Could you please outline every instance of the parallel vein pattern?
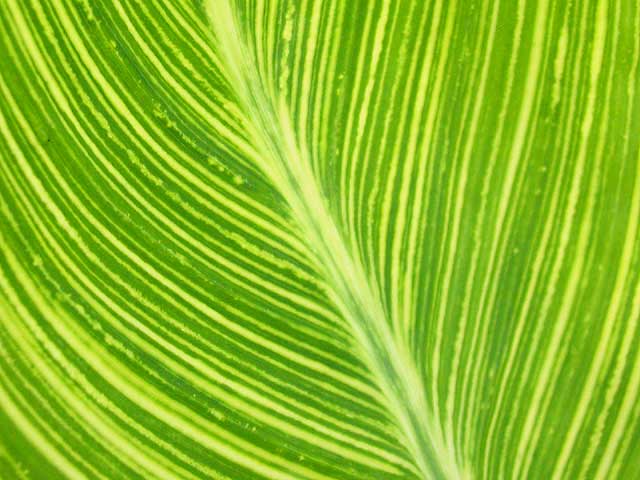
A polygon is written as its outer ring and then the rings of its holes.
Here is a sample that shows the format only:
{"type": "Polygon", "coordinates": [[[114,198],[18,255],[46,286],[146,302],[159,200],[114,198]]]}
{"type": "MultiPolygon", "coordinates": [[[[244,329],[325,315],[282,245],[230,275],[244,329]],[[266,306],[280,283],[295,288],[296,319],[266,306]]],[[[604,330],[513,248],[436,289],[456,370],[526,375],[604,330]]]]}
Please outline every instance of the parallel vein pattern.
{"type": "Polygon", "coordinates": [[[640,475],[640,8],[633,0],[483,0],[461,1],[225,0],[147,2],[143,0],[0,0],[0,479],[360,479],[635,478],[640,475]]]}

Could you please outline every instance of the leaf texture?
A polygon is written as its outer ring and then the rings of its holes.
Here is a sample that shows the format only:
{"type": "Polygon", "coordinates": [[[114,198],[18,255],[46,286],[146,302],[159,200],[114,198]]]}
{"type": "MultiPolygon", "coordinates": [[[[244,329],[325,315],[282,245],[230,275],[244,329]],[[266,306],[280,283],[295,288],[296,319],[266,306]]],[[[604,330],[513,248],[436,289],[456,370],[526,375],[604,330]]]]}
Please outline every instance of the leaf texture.
{"type": "Polygon", "coordinates": [[[501,479],[631,479],[640,477],[640,7],[634,0],[473,0],[469,1],[225,0],[147,2],[143,0],[0,0],[0,477],[8,479],[501,479]]]}

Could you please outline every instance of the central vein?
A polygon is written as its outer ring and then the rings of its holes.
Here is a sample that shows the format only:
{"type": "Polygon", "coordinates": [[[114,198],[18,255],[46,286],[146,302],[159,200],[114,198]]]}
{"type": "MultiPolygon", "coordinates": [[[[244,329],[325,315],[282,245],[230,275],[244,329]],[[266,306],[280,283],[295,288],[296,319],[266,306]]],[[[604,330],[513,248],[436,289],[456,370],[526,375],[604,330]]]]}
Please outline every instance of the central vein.
{"type": "Polygon", "coordinates": [[[255,143],[256,150],[267,164],[263,169],[286,200],[327,283],[332,289],[332,299],[351,328],[360,353],[387,401],[387,408],[402,437],[403,443],[413,458],[417,468],[425,479],[456,479],[465,477],[456,463],[453,453],[447,450],[439,426],[434,420],[426,402],[424,385],[409,354],[394,338],[379,297],[372,288],[364,269],[349,251],[322,195],[306,152],[298,147],[299,143],[290,121],[290,114],[283,100],[268,95],[240,34],[231,7],[224,0],[210,0],[206,6],[228,77],[249,120],[247,127],[255,143]]]}

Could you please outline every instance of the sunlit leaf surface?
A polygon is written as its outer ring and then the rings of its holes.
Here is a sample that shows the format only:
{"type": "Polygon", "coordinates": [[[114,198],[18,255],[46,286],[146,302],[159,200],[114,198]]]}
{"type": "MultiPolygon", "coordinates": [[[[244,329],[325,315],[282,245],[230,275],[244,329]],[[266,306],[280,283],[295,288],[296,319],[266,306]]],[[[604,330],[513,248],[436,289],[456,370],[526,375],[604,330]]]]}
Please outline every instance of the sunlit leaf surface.
{"type": "Polygon", "coordinates": [[[69,0],[0,0],[0,479],[324,479],[351,480],[640,479],[640,6],[637,0],[69,0]]]}

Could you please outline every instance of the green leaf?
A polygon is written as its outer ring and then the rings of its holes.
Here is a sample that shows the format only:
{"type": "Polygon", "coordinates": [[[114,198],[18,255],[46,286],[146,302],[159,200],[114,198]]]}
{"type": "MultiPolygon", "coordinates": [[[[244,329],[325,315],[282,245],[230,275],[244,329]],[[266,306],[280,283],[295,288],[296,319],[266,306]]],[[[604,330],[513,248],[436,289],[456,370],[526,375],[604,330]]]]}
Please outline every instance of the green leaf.
{"type": "Polygon", "coordinates": [[[473,0],[467,1],[201,0],[1,0],[0,5],[0,479],[501,479],[631,479],[640,477],[640,7],[635,0],[473,0]]]}

